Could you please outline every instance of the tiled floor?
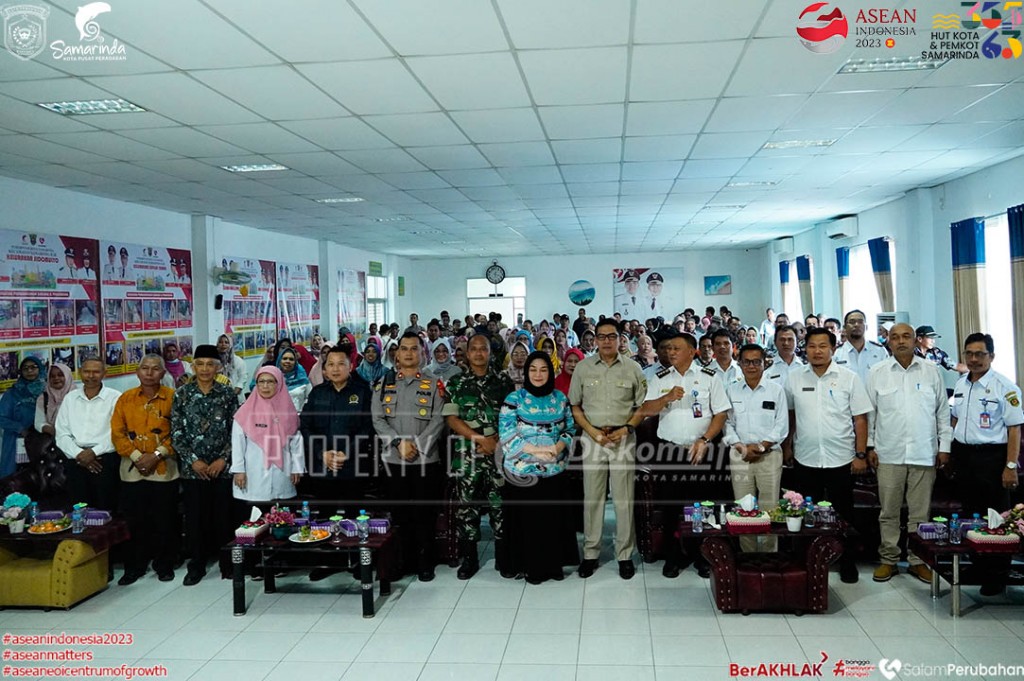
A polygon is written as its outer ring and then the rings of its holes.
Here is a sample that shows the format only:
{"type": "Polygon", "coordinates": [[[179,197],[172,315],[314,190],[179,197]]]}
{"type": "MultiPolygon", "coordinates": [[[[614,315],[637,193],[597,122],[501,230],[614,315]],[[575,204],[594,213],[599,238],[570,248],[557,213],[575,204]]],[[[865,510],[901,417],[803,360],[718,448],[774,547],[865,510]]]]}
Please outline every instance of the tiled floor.
{"type": "Polygon", "coordinates": [[[832,678],[832,665],[839,658],[870,661],[897,658],[904,664],[1024,664],[1024,589],[1014,589],[1001,599],[982,599],[975,588],[965,589],[965,605],[985,601],[959,621],[949,618],[949,595],[933,602],[928,587],[904,574],[883,585],[871,582],[871,566],[861,566],[861,583],[844,586],[833,573],[830,614],[820,616],[722,615],[713,606],[708,583],[689,569],[675,581],[661,577],[661,563],[641,566],[632,582],[621,581],[614,564],[606,561],[588,581],[569,575],[563,582],[532,586],[498,577],[488,547],[484,569],[469,582],[459,582],[451,568],[439,568],[436,581],[426,585],[406,579],[395,585],[392,595],[380,602],[374,619],[362,619],[358,586],[343,574],[313,585],[300,574],[279,580],[279,594],[265,595],[249,584],[250,610],[244,618],[231,615],[231,583],[209,577],[196,587],[184,588],[179,582],[161,583],[151,574],[130,587],[115,586],[68,612],[0,611],[0,632],[132,632],[136,642],[128,648],[93,648],[98,664],[166,665],[171,680],[290,681],[432,681],[444,679],[500,681],[674,679],[689,681],[729,678],[728,663],[819,662],[823,650],[830,656],[822,676],[832,678]]]}

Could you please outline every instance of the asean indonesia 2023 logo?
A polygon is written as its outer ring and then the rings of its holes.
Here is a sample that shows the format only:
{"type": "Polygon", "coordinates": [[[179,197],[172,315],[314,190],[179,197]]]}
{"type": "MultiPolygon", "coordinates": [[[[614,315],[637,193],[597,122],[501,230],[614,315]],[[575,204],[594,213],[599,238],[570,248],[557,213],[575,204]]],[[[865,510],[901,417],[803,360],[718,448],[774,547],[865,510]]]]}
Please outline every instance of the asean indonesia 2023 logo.
{"type": "Polygon", "coordinates": [[[826,54],[834,52],[840,48],[848,36],[849,28],[847,19],[839,7],[826,2],[816,2],[806,7],[799,16],[796,31],[804,47],[813,52],[821,54],[826,54]]]}

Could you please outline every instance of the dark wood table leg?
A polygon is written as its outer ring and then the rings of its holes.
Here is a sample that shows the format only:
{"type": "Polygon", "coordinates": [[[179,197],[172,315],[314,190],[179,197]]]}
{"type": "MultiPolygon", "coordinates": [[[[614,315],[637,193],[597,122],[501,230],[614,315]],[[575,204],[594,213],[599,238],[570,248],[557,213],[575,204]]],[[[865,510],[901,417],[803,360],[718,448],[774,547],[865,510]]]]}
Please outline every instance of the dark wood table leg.
{"type": "Polygon", "coordinates": [[[261,552],[264,574],[264,592],[268,594],[275,593],[276,591],[276,586],[275,571],[270,562],[267,552],[265,551],[261,552]]]}
{"type": "Polygon", "coordinates": [[[360,546],[359,550],[360,564],[360,577],[362,593],[363,618],[371,618],[375,616],[374,607],[373,582],[371,565],[372,555],[370,548],[367,546],[360,546]]]}
{"type": "Polygon", "coordinates": [[[233,612],[235,616],[240,616],[245,615],[247,610],[246,603],[245,589],[244,558],[245,553],[243,548],[236,546],[231,549],[231,555],[233,574],[233,612]]]}

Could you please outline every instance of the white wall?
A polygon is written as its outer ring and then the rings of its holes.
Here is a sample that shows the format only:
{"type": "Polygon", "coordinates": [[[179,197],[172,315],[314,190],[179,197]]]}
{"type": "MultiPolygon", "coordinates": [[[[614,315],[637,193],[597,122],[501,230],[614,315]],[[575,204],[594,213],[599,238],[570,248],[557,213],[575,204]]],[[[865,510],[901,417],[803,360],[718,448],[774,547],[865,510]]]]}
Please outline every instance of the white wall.
{"type": "MultiPolygon", "coordinates": [[[[691,251],[670,253],[640,253],[514,257],[498,259],[509,277],[525,276],[527,281],[527,316],[537,322],[557,312],[569,313],[574,318],[576,307],[568,298],[568,288],[577,279],[588,279],[596,288],[595,302],[587,306],[588,314],[596,318],[600,314],[610,314],[612,307],[612,269],[626,267],[679,267],[683,268],[686,305],[701,312],[706,305],[727,306],[746,321],[759,322],[770,301],[770,288],[764,285],[769,276],[764,248],[759,249],[691,251]],[[733,295],[704,297],[703,276],[731,274],[733,295]]],[[[465,279],[482,277],[494,258],[411,260],[406,264],[407,294],[401,301],[401,323],[406,323],[409,312],[418,312],[422,324],[445,308],[455,317],[467,314],[465,279]]]]}

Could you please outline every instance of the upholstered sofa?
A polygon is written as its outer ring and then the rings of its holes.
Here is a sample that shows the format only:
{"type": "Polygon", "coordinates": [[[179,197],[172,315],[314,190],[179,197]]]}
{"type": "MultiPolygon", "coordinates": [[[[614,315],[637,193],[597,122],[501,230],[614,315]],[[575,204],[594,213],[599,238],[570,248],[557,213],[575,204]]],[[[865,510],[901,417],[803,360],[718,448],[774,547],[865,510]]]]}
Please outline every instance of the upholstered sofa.
{"type": "Polygon", "coordinates": [[[60,542],[52,558],[22,557],[0,545],[0,606],[29,606],[49,608],[69,608],[84,599],[106,588],[108,581],[108,551],[97,552],[86,542],[69,539],[60,542]]]}

